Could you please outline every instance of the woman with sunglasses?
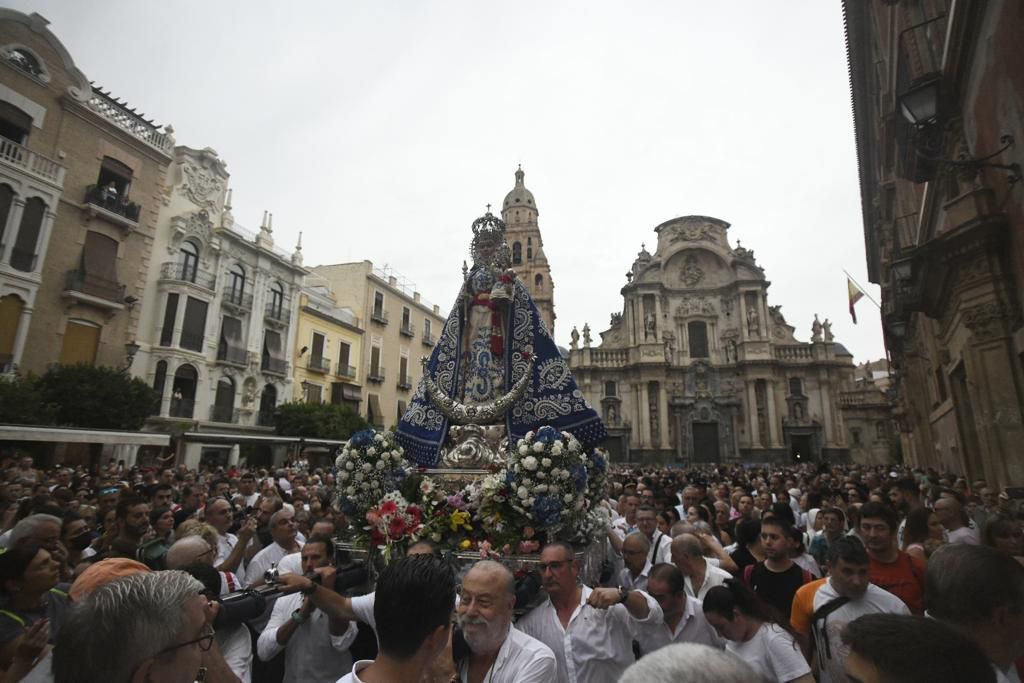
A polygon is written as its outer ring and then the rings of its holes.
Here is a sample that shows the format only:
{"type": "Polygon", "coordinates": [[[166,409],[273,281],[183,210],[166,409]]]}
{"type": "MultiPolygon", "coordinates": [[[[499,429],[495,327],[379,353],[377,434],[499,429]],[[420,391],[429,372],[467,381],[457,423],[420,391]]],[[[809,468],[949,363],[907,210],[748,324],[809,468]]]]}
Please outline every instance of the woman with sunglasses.
{"type": "Polygon", "coordinates": [[[722,585],[711,588],[704,597],[703,608],[706,619],[727,642],[726,649],[736,655],[767,680],[778,683],[815,683],[810,668],[789,628],[778,619],[773,609],[763,602],[748,588],[737,580],[729,579],[722,585]]]}
{"type": "Polygon", "coordinates": [[[60,578],[60,564],[44,549],[32,543],[18,546],[0,554],[0,652],[0,669],[8,670],[13,665],[25,668],[26,673],[36,662],[25,662],[23,640],[37,638],[41,629],[48,628],[48,642],[54,642],[63,622],[68,602],[65,584],[57,585],[60,578]],[[49,626],[37,626],[41,622],[49,626]]]}

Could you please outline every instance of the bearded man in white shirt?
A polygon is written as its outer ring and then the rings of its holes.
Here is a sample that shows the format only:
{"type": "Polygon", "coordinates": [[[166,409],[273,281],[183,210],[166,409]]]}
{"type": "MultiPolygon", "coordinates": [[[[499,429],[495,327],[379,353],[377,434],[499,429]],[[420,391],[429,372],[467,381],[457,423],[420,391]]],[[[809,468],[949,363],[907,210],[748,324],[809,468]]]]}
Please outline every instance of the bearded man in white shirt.
{"type": "Polygon", "coordinates": [[[515,627],[551,647],[558,664],[557,676],[551,680],[561,683],[615,683],[635,660],[631,643],[637,636],[637,624],[644,622],[661,622],[662,616],[661,607],[644,592],[613,588],[591,588],[578,582],[580,569],[573,548],[566,543],[554,542],[545,546],[540,556],[541,579],[549,598],[518,621],[515,627]]]}

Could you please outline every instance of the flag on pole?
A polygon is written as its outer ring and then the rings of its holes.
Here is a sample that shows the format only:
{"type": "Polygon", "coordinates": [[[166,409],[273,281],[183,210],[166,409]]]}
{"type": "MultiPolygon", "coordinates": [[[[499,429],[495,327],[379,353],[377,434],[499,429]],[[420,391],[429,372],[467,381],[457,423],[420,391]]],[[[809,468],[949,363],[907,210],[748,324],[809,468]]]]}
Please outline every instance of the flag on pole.
{"type": "Polygon", "coordinates": [[[857,325],[857,319],[855,311],[855,305],[865,294],[861,288],[853,282],[851,278],[847,275],[848,285],[849,313],[850,313],[853,323],[857,325]]]}

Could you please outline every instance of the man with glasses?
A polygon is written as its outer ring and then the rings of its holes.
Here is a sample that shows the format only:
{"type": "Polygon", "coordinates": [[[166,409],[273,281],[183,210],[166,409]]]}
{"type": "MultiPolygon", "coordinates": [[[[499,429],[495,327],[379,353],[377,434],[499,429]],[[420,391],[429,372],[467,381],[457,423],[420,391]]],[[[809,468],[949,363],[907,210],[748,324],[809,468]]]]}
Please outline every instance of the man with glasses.
{"type": "Polygon", "coordinates": [[[647,654],[667,645],[679,643],[697,643],[720,649],[725,646],[704,616],[700,600],[688,596],[683,575],[677,567],[669,564],[659,564],[652,569],[649,576],[647,592],[661,607],[663,614],[663,623],[647,622],[640,624],[638,640],[642,653],[647,654]]]}
{"type": "Polygon", "coordinates": [[[191,683],[197,680],[237,682],[238,678],[229,669],[215,642],[212,626],[218,607],[204,596],[202,583],[182,571],[162,571],[128,576],[98,588],[82,601],[72,604],[53,650],[53,674],[55,683],[91,683],[97,681],[158,681],[162,683],[191,683]]]}
{"type": "Polygon", "coordinates": [[[566,543],[554,542],[545,546],[541,553],[539,566],[542,580],[548,599],[521,618],[515,627],[545,644],[554,652],[558,665],[556,680],[560,683],[614,683],[635,660],[631,643],[637,636],[639,622],[661,623],[663,611],[652,598],[642,591],[613,588],[592,588],[578,583],[580,569],[572,547],[566,543]]]}

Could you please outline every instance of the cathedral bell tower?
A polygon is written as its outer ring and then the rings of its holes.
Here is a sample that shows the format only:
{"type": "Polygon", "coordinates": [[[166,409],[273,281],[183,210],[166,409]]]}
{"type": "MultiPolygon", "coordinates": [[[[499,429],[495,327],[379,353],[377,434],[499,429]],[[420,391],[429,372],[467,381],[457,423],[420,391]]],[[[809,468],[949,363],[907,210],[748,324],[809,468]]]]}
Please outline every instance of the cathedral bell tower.
{"type": "Polygon", "coordinates": [[[524,178],[525,174],[520,165],[515,174],[515,186],[505,197],[502,207],[502,219],[506,225],[506,239],[512,254],[512,266],[519,278],[528,289],[540,312],[544,323],[553,337],[555,316],[553,297],[554,287],[550,272],[550,267],[544,251],[538,220],[539,212],[532,193],[525,187],[524,178]]]}

